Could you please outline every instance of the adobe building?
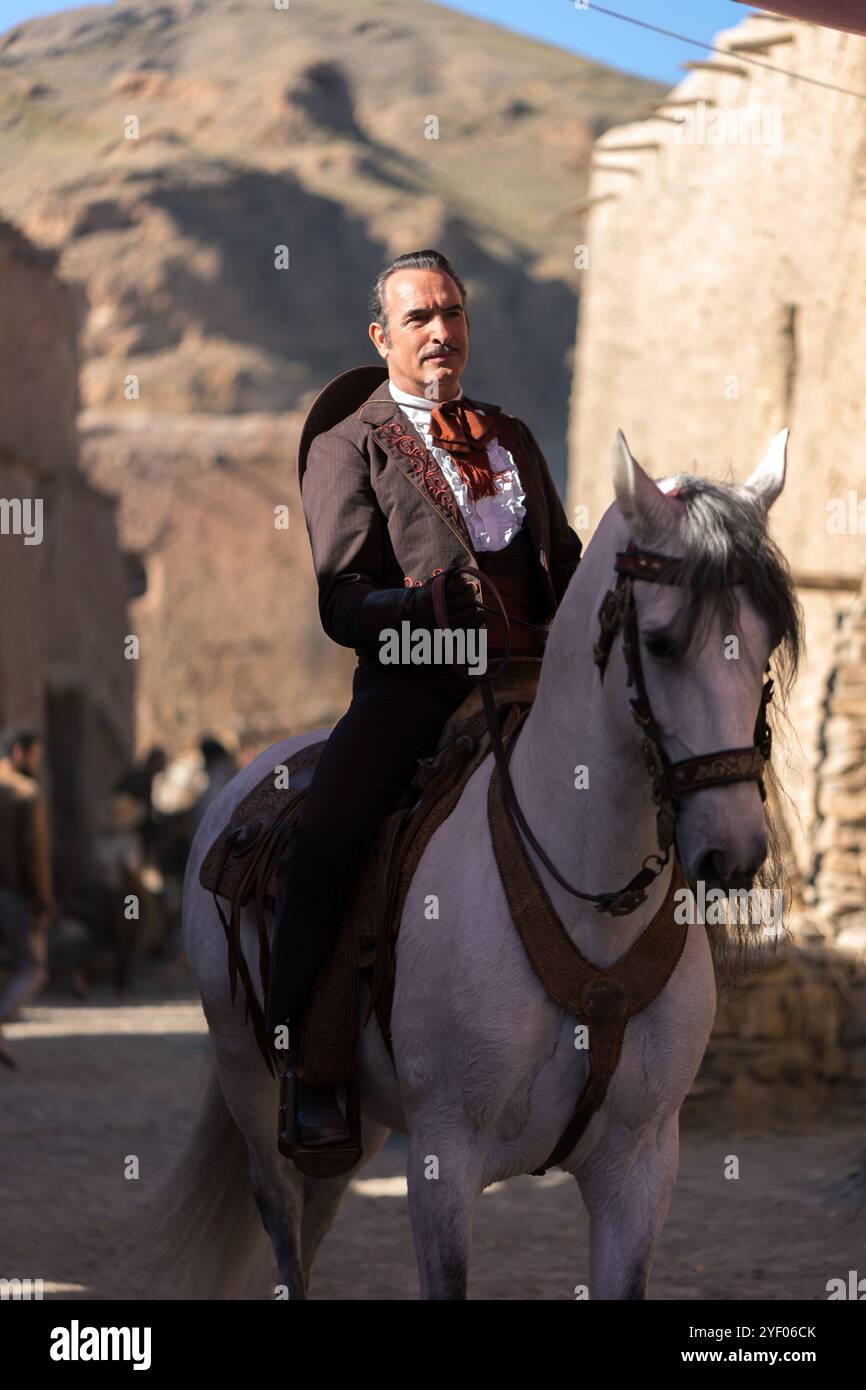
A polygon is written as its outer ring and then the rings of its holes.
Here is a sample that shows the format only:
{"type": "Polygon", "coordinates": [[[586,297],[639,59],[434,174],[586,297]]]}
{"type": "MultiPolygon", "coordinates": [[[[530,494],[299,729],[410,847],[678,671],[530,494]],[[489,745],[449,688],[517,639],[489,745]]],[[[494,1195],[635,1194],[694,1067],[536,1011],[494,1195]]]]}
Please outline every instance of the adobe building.
{"type": "Polygon", "coordinates": [[[79,402],[75,303],[71,291],[55,275],[56,255],[36,247],[11,223],[0,219],[0,302],[4,306],[0,343],[0,726],[23,723],[42,733],[46,744],[46,773],[59,897],[62,901],[87,872],[93,832],[110,786],[127,764],[132,752],[134,670],[124,655],[128,569],[118,544],[114,502],[89,484],[80,469],[76,425],[79,402]]]}
{"type": "Polygon", "coordinates": [[[297,413],[246,412],[237,414],[153,412],[134,400],[124,409],[83,411],[80,423],[84,465],[93,484],[115,497],[120,535],[135,570],[128,629],[137,639],[136,744],[139,754],[160,743],[172,756],[192,747],[208,732],[245,758],[292,732],[334,724],[348,705],[355,654],[330,642],[321,629],[309,543],[300,499],[296,463],[301,417],[297,413]]]}
{"type": "MultiPolygon", "coordinates": [[[[788,941],[773,967],[757,974],[719,1008],[714,1033],[692,1096],[717,1116],[723,1104],[736,1119],[823,1106],[829,1094],[866,1083],[866,508],[866,99],[866,37],[763,13],[716,37],[720,52],[686,64],[686,77],[644,120],[606,132],[596,144],[586,205],[583,288],[571,408],[568,507],[586,544],[613,496],[610,461],[616,429],[623,428],[635,457],[656,477],[680,471],[742,482],[760,461],[773,435],[790,426],[787,487],[771,512],[771,529],[791,565],[806,622],[806,653],[785,726],[776,716],[775,764],[788,799],[775,806],[796,891],[788,941]]],[[[819,6],[792,0],[790,12],[819,6]]]]}
{"type": "MultiPolygon", "coordinates": [[[[597,142],[590,185],[583,299],[571,412],[569,508],[587,522],[585,541],[612,497],[609,460],[616,429],[622,427],[637,458],[655,476],[684,470],[742,481],[755,468],[775,432],[790,426],[787,487],[772,512],[772,530],[792,566],[806,618],[807,653],[792,705],[792,737],[779,756],[791,759],[782,780],[794,803],[786,820],[806,902],[822,895],[833,931],[866,923],[862,871],[856,891],[826,838],[825,821],[839,819],[832,797],[859,795],[858,749],[838,721],[851,716],[863,682],[855,606],[866,568],[866,465],[861,446],[866,420],[866,100],[866,37],[761,14],[716,37],[724,53],[686,64],[688,75],[644,121],[608,132],[597,142]]],[[[866,852],[866,822],[855,838],[866,852]]]]}

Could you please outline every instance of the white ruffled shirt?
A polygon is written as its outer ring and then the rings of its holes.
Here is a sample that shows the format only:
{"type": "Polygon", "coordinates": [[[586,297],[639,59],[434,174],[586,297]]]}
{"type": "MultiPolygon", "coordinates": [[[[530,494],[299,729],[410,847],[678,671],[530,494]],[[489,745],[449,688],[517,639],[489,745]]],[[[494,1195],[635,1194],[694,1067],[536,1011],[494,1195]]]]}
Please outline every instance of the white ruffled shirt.
{"type": "MultiPolygon", "coordinates": [[[[465,521],[476,552],[500,550],[510,543],[521,527],[525,514],[525,496],[514,458],[495,438],[488,443],[487,452],[495,477],[496,495],[473,500],[455,462],[445,450],[433,447],[430,426],[431,412],[437,402],[405,393],[389,381],[390,394],[419,433],[441,469],[453,493],[465,521]]],[[[454,399],[463,397],[462,387],[454,399]]]]}

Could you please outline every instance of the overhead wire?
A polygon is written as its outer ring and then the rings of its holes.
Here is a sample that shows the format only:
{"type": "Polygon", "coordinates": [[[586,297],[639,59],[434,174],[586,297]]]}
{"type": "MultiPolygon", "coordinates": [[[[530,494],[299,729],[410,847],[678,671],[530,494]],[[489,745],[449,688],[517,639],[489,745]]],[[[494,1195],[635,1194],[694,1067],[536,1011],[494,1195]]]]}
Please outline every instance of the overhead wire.
{"type": "MultiPolygon", "coordinates": [[[[578,8],[595,11],[608,17],[712,53],[785,76],[803,82],[855,98],[866,102],[866,93],[858,92],[827,81],[788,69],[754,58],[749,55],[723,48],[708,42],[695,39],[630,15],[611,9],[592,0],[578,8]]],[[[568,1],[574,8],[574,0],[568,1]]]]}

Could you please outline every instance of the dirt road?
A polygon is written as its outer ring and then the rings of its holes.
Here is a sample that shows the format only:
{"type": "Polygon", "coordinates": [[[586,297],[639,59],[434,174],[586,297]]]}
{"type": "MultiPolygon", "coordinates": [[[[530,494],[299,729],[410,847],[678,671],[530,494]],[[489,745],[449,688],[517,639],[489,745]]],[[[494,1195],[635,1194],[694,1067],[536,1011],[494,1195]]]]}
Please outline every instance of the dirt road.
{"type": "MultiPolygon", "coordinates": [[[[190,1130],[206,1064],[204,1022],[198,1006],[188,998],[120,1006],[40,1003],[7,1029],[7,1043],[21,1065],[15,1073],[0,1067],[0,1277],[43,1278],[45,1297],[106,1299],[158,1294],[153,1281],[134,1287],[121,1275],[130,1232],[140,1227],[142,1211],[172,1166],[190,1130]],[[132,1153],[140,1160],[140,1177],[132,1182],[124,1176],[124,1161],[132,1153]]],[[[827,1280],[855,1269],[866,1275],[866,1185],[852,1187],[850,1177],[866,1160],[866,1117],[825,1115],[820,1126],[731,1134],[689,1124],[683,1126],[680,1175],[652,1274],[651,1296],[656,1299],[824,1299],[827,1280]],[[724,1178],[726,1155],[739,1157],[740,1177],[724,1178]]],[[[561,1173],[522,1178],[491,1188],[477,1202],[469,1293],[475,1299],[571,1299],[576,1285],[589,1282],[585,1223],[575,1182],[561,1173]]],[[[351,1188],[318,1260],[311,1296],[321,1299],[400,1299],[417,1297],[417,1280],[405,1196],[403,1141],[394,1139],[351,1188]]],[[[274,1277],[263,1267],[263,1293],[274,1277]]]]}

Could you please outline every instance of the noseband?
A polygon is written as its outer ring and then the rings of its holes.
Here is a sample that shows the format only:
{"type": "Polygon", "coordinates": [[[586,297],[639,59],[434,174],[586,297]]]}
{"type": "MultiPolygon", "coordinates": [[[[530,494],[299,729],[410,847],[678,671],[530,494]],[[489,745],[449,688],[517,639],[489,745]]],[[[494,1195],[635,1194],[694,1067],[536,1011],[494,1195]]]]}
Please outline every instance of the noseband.
{"type": "MultiPolygon", "coordinates": [[[[599,636],[594,648],[594,660],[603,679],[615,635],[621,630],[629,684],[638,694],[629,702],[640,733],[644,762],[652,782],[652,797],[656,810],[658,852],[651,854],[623,889],[605,894],[589,894],[572,887],[554,866],[529,827],[517,800],[507,767],[513,743],[504,751],[490,683],[510,660],[510,631],[502,600],[490,578],[473,567],[460,568],[491,588],[504,622],[506,653],[493,673],[481,679],[482,694],[493,751],[507,805],[532,848],[557,882],[571,895],[595,903],[599,912],[627,916],[645,901],[650,886],[669,861],[681,797],[707,788],[755,780],[765,801],[764,769],[771,755],[771,731],[767,721],[767,705],[772,697],[773,679],[764,682],[751,746],[720,750],[672,762],[664,750],[660,728],[653,715],[641,663],[636,605],[633,590],[634,580],[675,585],[683,582],[683,561],[640,549],[630,540],[625,551],[616,553],[617,584],[604,595],[599,611],[599,636]]],[[[732,571],[728,582],[740,582],[740,576],[732,571]]]]}

